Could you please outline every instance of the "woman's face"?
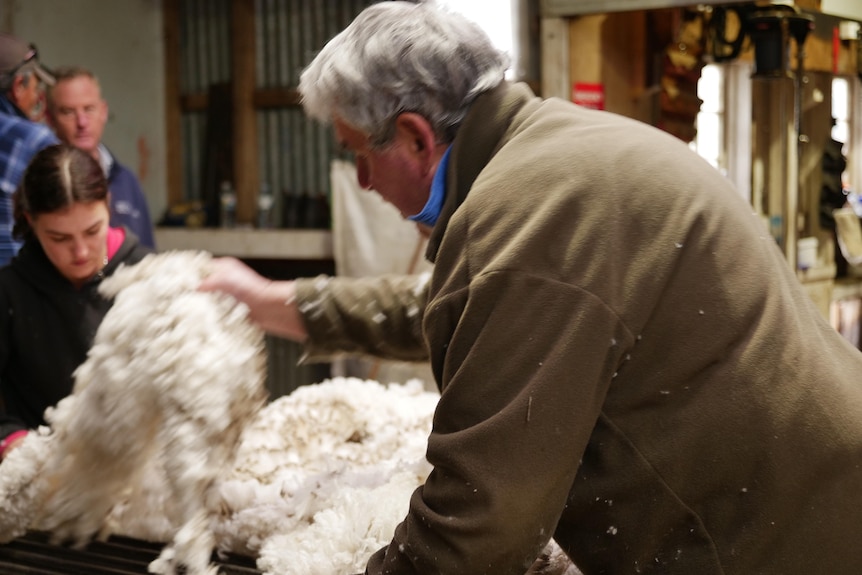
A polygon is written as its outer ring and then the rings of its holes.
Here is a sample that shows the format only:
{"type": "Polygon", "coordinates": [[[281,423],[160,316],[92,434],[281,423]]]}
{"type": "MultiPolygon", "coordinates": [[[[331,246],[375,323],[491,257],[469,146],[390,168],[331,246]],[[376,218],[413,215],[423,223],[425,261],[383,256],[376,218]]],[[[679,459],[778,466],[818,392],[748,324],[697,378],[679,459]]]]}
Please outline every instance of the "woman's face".
{"type": "Polygon", "coordinates": [[[98,273],[105,266],[107,255],[106,237],[108,232],[109,212],[106,200],[87,203],[76,202],[69,207],[55,212],[39,214],[29,220],[35,235],[49,259],[62,275],[75,285],[79,287],[98,273]]]}

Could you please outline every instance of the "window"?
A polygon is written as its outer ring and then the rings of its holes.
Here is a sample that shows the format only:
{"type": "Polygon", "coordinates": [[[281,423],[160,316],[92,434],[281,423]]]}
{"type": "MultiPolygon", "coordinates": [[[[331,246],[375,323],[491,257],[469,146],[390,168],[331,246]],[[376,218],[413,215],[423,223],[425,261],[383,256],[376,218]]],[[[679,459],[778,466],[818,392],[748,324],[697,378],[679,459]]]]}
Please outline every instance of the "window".
{"type": "Polygon", "coordinates": [[[832,136],[835,140],[845,144],[845,154],[849,136],[850,106],[849,93],[850,85],[847,78],[837,77],[832,80],[832,100],[831,105],[832,111],[832,115],[835,120],[835,124],[832,129],[832,136]]]}
{"type": "MultiPolygon", "coordinates": [[[[850,196],[856,200],[862,192],[862,169],[862,148],[859,144],[862,140],[862,123],[858,120],[862,115],[862,91],[860,91],[860,77],[839,77],[832,78],[832,90],[831,111],[834,122],[831,135],[833,139],[843,143],[843,153],[847,162],[845,171],[842,176],[842,182],[846,190],[854,193],[850,196]]],[[[858,208],[862,211],[862,205],[858,208]]]]}
{"type": "MultiPolygon", "coordinates": [[[[477,24],[488,34],[495,46],[509,54],[512,63],[517,61],[516,45],[514,39],[513,0],[497,0],[493,9],[489,9],[487,0],[438,0],[438,4],[452,11],[459,12],[477,24]]],[[[512,77],[512,69],[507,72],[508,77],[512,77]]]]}
{"type": "Polygon", "coordinates": [[[690,145],[697,153],[715,167],[725,173],[722,152],[722,147],[725,139],[723,131],[724,111],[724,76],[722,68],[713,64],[705,66],[702,70],[697,89],[698,95],[702,102],[700,110],[697,116],[697,135],[690,145]]]}
{"type": "MultiPolygon", "coordinates": [[[[843,155],[847,158],[849,145],[851,137],[850,132],[851,127],[850,122],[851,115],[850,96],[850,83],[847,78],[839,77],[835,77],[832,81],[832,94],[831,107],[834,124],[832,128],[831,135],[833,139],[844,144],[842,150],[843,155]]],[[[850,188],[848,172],[846,170],[842,175],[842,183],[845,189],[850,188]]]]}
{"type": "Polygon", "coordinates": [[[739,61],[720,64],[709,64],[702,69],[698,87],[698,96],[703,102],[697,117],[697,135],[689,146],[734,183],[741,196],[748,200],[751,196],[751,128],[752,106],[751,63],[739,61]]]}

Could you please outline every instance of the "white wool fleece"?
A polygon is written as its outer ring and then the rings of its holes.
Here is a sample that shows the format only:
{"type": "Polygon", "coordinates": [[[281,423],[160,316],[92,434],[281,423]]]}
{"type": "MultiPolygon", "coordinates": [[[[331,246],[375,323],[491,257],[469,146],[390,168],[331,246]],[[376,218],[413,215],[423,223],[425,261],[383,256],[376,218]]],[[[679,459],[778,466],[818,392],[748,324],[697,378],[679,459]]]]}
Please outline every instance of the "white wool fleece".
{"type": "Polygon", "coordinates": [[[17,537],[24,535],[34,521],[39,502],[43,497],[43,483],[35,480],[49,452],[48,428],[40,428],[37,433],[29,433],[15,449],[9,451],[0,466],[0,543],[6,543],[17,537]]]}
{"type": "Polygon", "coordinates": [[[263,334],[248,322],[246,309],[229,296],[196,291],[201,279],[208,273],[211,257],[205,252],[177,252],[150,255],[134,266],[123,266],[101,284],[100,292],[116,300],[99,328],[86,361],[76,370],[74,392],[45,414],[53,432],[50,452],[39,478],[47,495],[40,510],[39,527],[52,533],[55,538],[83,543],[96,533],[110,533],[109,517],[112,509],[140,487],[150,468],[161,464],[168,484],[170,524],[180,526],[159,558],[150,565],[150,572],[173,575],[182,567],[188,575],[216,573],[209,561],[216,542],[209,526],[218,509],[213,509],[219,480],[232,466],[241,431],[265,403],[263,334]]]}
{"type": "MultiPolygon", "coordinates": [[[[214,544],[219,549],[257,556],[257,566],[267,575],[332,575],[362,571],[370,555],[391,540],[395,527],[406,514],[411,492],[423,483],[431,469],[424,455],[438,394],[425,391],[418,380],[402,385],[340,377],[300,388],[259,410],[263,376],[259,333],[247,325],[244,309],[229,298],[194,291],[211,260],[207,254],[179,252],[146,259],[136,266],[118,271],[103,288],[117,300],[101,327],[89,358],[76,374],[76,390],[49,415],[53,429],[33,434],[0,465],[0,542],[19,536],[31,527],[52,532],[58,538],[82,541],[95,532],[114,533],[158,542],[173,541],[150,567],[152,573],[171,574],[184,564],[189,575],[213,572],[208,562],[214,544]]],[[[552,541],[529,575],[577,575],[577,571],[552,541]]]]}

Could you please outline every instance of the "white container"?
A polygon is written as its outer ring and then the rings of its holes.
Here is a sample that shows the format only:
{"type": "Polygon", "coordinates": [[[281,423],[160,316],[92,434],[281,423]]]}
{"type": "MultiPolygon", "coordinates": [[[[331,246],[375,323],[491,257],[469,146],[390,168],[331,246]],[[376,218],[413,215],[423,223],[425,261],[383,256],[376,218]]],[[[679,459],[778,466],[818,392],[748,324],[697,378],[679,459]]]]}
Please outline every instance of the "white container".
{"type": "Polygon", "coordinates": [[[230,181],[222,181],[220,189],[220,221],[219,223],[221,228],[233,228],[236,224],[236,206],[237,198],[230,181]]]}
{"type": "Polygon", "coordinates": [[[267,183],[262,183],[260,189],[257,202],[258,206],[257,213],[257,227],[261,229],[273,228],[273,214],[274,198],[267,183]]]}
{"type": "Polygon", "coordinates": [[[797,269],[804,270],[815,267],[817,262],[817,255],[819,240],[815,237],[805,237],[807,238],[802,238],[797,241],[797,269]]]}

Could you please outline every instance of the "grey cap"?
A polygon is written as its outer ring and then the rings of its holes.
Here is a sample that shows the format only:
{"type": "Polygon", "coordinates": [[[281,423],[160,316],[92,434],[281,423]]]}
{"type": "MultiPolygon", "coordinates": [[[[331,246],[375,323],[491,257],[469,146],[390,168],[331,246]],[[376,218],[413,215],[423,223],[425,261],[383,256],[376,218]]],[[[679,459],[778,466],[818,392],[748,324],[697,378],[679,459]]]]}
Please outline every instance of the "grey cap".
{"type": "Polygon", "coordinates": [[[0,76],[7,76],[21,72],[32,71],[47,85],[53,85],[55,81],[54,76],[40,64],[36,47],[12,35],[0,33],[0,76]]]}

